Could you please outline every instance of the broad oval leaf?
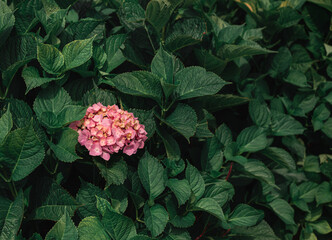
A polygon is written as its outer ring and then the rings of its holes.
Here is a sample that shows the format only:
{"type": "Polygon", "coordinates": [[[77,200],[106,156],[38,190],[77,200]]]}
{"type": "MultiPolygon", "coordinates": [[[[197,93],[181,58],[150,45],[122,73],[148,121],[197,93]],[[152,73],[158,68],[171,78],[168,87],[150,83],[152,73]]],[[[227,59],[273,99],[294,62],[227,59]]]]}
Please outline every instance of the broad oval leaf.
{"type": "Polygon", "coordinates": [[[161,163],[147,152],[146,152],[142,158],[140,160],[138,166],[138,174],[141,182],[144,188],[148,194],[150,198],[150,199],[154,199],[158,196],[164,191],[166,183],[164,177],[164,169],[161,163]]]}
{"type": "Polygon", "coordinates": [[[193,209],[193,211],[204,211],[218,218],[219,220],[224,221],[225,221],[225,217],[222,209],[218,203],[214,199],[210,198],[202,198],[196,203],[193,209]]]}
{"type": "Polygon", "coordinates": [[[74,223],[70,217],[67,211],[65,211],[65,213],[46,235],[45,240],[77,240],[78,238],[78,233],[76,227],[74,223]]]}
{"type": "Polygon", "coordinates": [[[64,65],[64,57],[63,55],[58,49],[51,45],[47,44],[39,43],[37,46],[37,59],[40,64],[45,71],[51,74],[57,74],[61,73],[62,70],[64,65]]]}
{"type": "Polygon", "coordinates": [[[287,202],[283,199],[277,198],[268,204],[281,220],[286,224],[295,224],[294,219],[294,209],[290,206],[288,202],[287,202]]]}
{"type": "Polygon", "coordinates": [[[240,153],[247,152],[255,152],[264,149],[267,145],[267,138],[265,130],[261,128],[254,126],[253,126],[243,129],[237,138],[236,142],[238,143],[240,153]]]}
{"type": "Polygon", "coordinates": [[[106,231],[104,227],[97,217],[92,216],[84,218],[79,224],[78,229],[79,240],[89,240],[94,239],[105,240],[109,240],[110,238],[106,231]]]}
{"type": "Polygon", "coordinates": [[[210,72],[207,72],[204,68],[200,67],[187,67],[177,73],[174,80],[175,84],[179,84],[176,89],[175,92],[179,100],[187,99],[197,97],[208,95],[212,95],[218,93],[222,87],[226,85],[227,83],[214,73],[210,72]]]}
{"type": "Polygon", "coordinates": [[[10,131],[12,129],[13,125],[12,115],[8,107],[6,112],[1,116],[0,121],[0,144],[1,144],[3,140],[4,140],[6,136],[10,131]]]}
{"type": "Polygon", "coordinates": [[[167,183],[167,185],[172,191],[175,195],[178,201],[179,206],[184,204],[190,197],[191,193],[191,189],[189,183],[186,179],[181,180],[175,179],[169,179],[167,183]]]}
{"type": "Polygon", "coordinates": [[[238,204],[230,216],[227,221],[231,226],[246,226],[248,227],[256,225],[264,216],[264,212],[262,210],[258,210],[248,205],[244,204],[238,204]]]}
{"type": "Polygon", "coordinates": [[[291,170],[295,170],[296,169],[296,165],[294,160],[290,154],[285,150],[281,148],[273,147],[268,147],[262,151],[263,154],[280,165],[287,168],[291,170]]]}
{"type": "Polygon", "coordinates": [[[144,210],[144,220],[147,227],[150,231],[153,237],[156,237],[161,234],[164,230],[169,219],[168,213],[167,212],[164,207],[159,204],[157,204],[150,207],[147,205],[145,205],[144,210]]]}
{"type": "Polygon", "coordinates": [[[204,180],[199,171],[195,167],[188,163],[185,173],[186,178],[188,181],[192,191],[196,197],[196,199],[200,199],[204,193],[205,189],[205,184],[204,180]]]}

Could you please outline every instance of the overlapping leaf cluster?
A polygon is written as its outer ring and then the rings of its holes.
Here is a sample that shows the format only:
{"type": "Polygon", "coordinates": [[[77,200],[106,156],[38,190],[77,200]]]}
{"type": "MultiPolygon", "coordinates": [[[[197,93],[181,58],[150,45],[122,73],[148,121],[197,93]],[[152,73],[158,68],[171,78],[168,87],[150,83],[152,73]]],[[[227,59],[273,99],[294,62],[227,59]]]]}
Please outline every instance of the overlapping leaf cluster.
{"type": "Polygon", "coordinates": [[[17,239],[108,240],[189,239],[239,239],[266,240],[283,239],[318,240],[331,239],[332,209],[332,119],[331,115],[332,83],[331,3],[327,0],[287,0],[283,1],[263,0],[236,1],[218,0],[77,0],[0,0],[0,69],[1,73],[0,102],[0,240],[17,239]],[[115,104],[138,117],[148,134],[145,148],[132,156],[114,153],[108,163],[98,157],[91,157],[85,149],[77,144],[78,133],[68,127],[69,123],[82,119],[88,106],[98,102],[107,105],[115,104]]]}

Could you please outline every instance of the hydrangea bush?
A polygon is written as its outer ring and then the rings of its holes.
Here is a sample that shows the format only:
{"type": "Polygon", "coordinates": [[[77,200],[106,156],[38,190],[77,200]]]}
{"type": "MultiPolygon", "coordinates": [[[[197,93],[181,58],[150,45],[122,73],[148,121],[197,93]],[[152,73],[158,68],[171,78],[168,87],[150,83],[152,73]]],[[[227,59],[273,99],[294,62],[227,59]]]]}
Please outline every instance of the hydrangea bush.
{"type": "Polygon", "coordinates": [[[332,238],[332,120],[331,116],[332,82],[331,2],[327,0],[108,0],[0,0],[0,69],[1,73],[0,96],[0,240],[93,240],[189,240],[193,239],[264,240],[328,240],[332,238]]]}

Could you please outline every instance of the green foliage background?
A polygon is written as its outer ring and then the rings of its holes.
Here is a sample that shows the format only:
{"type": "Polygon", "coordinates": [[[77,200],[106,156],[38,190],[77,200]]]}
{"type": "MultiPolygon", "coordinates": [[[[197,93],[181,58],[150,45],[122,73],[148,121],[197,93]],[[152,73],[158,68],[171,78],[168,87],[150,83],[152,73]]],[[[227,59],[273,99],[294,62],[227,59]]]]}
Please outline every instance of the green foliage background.
{"type": "Polygon", "coordinates": [[[331,239],[332,209],[332,119],[331,115],[332,93],[332,4],[330,0],[150,0],[23,0],[0,0],[0,75],[0,240],[19,239],[104,240],[146,240],[150,239],[177,240],[203,239],[300,240],[331,239]],[[96,157],[90,157],[86,149],[77,144],[78,133],[68,128],[68,124],[83,117],[88,106],[97,102],[107,105],[117,104],[122,108],[134,113],[146,127],[148,138],[144,149],[133,156],[114,154],[108,162],[96,157]]]}

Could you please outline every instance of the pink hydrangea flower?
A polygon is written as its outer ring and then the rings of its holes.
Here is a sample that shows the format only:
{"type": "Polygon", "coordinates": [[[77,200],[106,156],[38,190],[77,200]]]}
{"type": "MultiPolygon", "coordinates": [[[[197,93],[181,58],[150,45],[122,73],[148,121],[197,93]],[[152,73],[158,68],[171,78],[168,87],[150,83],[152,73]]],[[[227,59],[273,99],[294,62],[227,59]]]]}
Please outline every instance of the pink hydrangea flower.
{"type": "Polygon", "coordinates": [[[126,154],[130,156],[136,153],[138,149],[142,149],[147,138],[147,133],[144,125],[140,124],[137,118],[133,114],[121,109],[116,105],[103,106],[100,102],[95,104],[94,104],[87,109],[85,117],[82,120],[71,123],[69,127],[75,130],[79,133],[78,141],[81,145],[86,147],[91,156],[99,156],[107,161],[110,159],[110,154],[117,153],[121,150],[126,154]]]}

